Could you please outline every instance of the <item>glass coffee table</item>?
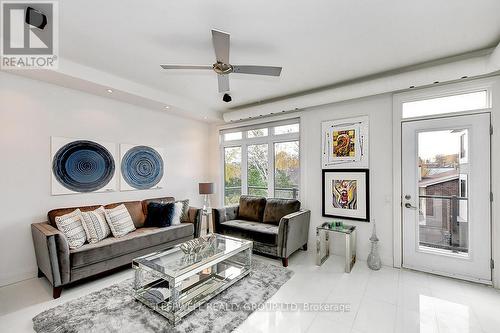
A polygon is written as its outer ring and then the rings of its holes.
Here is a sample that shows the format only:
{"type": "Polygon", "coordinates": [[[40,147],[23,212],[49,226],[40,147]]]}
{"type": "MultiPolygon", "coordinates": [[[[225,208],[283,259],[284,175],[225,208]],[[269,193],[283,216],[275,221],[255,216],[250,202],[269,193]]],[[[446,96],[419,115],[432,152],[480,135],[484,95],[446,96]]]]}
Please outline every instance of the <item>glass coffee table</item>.
{"type": "Polygon", "coordinates": [[[316,258],[316,264],[319,266],[323,264],[329,256],[330,240],[329,232],[337,233],[345,236],[345,272],[349,274],[356,261],[356,226],[343,225],[340,227],[331,227],[329,223],[324,223],[316,228],[316,247],[317,251],[316,258]]]}
{"type": "Polygon", "coordinates": [[[175,325],[185,316],[203,304],[247,275],[251,271],[252,249],[252,242],[222,235],[214,234],[215,239],[206,250],[198,254],[185,254],[182,250],[180,244],[168,250],[154,253],[134,259],[132,265],[135,271],[134,294],[135,298],[162,315],[175,325]]]}

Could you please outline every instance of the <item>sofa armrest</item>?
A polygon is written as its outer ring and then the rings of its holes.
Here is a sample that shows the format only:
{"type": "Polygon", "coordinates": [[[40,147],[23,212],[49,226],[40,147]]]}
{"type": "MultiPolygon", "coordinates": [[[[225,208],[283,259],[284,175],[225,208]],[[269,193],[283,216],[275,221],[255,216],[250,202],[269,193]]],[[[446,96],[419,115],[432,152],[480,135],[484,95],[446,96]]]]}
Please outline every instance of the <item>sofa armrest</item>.
{"type": "Polygon", "coordinates": [[[238,215],[239,206],[230,206],[232,207],[216,208],[212,209],[213,223],[214,223],[215,231],[216,233],[221,231],[220,224],[227,221],[236,219],[238,215]]]}
{"type": "Polygon", "coordinates": [[[294,252],[306,244],[308,240],[308,235],[310,220],[310,210],[300,210],[300,211],[289,214],[281,218],[278,228],[278,257],[287,258],[294,252]]]}
{"type": "Polygon", "coordinates": [[[69,247],[66,238],[62,233],[47,222],[41,223],[33,223],[31,226],[32,235],[34,247],[38,268],[42,271],[55,288],[70,282],[70,264],[69,247]]]}
{"type": "Polygon", "coordinates": [[[202,213],[200,208],[194,207],[189,207],[188,214],[188,220],[184,222],[187,222],[192,223],[194,227],[194,238],[196,238],[200,236],[201,229],[201,225],[202,213]]]}

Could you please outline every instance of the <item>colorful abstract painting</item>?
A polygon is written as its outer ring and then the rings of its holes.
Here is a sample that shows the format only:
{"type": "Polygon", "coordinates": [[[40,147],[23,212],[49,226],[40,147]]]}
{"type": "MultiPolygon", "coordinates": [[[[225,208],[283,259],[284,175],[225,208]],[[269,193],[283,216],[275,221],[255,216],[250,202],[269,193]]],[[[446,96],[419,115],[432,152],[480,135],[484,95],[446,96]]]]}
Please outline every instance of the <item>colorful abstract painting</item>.
{"type": "Polygon", "coordinates": [[[334,208],[349,209],[357,210],[357,180],[333,180],[332,183],[333,200],[332,204],[334,208]]]}
{"type": "Polygon", "coordinates": [[[322,175],[322,216],[369,222],[370,221],[369,192],[369,169],[334,169],[332,170],[323,170],[322,175]]]}
{"type": "Polygon", "coordinates": [[[356,157],[356,129],[350,129],[348,130],[334,130],[332,134],[332,144],[333,148],[332,157],[356,157]]]}

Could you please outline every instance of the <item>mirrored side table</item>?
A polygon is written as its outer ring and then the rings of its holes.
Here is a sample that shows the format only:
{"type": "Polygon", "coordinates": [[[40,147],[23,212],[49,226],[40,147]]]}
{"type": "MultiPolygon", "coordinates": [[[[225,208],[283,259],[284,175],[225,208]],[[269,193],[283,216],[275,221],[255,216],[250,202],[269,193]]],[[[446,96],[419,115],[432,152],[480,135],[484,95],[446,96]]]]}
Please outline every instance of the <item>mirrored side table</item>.
{"type": "Polygon", "coordinates": [[[316,263],[319,267],[328,259],[330,246],[330,233],[337,233],[345,235],[345,272],[349,274],[356,261],[356,226],[343,225],[342,227],[331,227],[330,224],[326,222],[316,228],[316,248],[317,252],[316,259],[316,263]]]}

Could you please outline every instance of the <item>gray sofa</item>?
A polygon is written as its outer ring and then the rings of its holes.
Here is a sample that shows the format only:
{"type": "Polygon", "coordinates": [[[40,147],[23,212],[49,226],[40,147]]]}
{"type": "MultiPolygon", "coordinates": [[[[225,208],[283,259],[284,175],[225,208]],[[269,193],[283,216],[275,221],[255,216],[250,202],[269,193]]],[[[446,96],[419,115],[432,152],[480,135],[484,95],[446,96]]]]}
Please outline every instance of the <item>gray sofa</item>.
{"type": "Polygon", "coordinates": [[[123,203],[127,208],[137,229],[123,237],[117,238],[109,237],[95,244],[85,244],[81,247],[76,249],[69,249],[65,236],[56,228],[55,217],[69,213],[78,208],[82,211],[89,211],[97,209],[100,205],[57,209],[51,210],[48,214],[48,221],[41,223],[32,223],[31,228],[38,269],[38,277],[46,276],[53,287],[53,297],[58,298],[62,292],[62,287],[79,280],[122,266],[131,264],[132,259],[146,254],[165,249],[199,236],[201,229],[201,213],[199,209],[190,207],[188,216],[189,220],[177,225],[164,228],[150,227],[143,227],[147,214],[147,207],[149,202],[175,201],[173,197],[165,197],[136,201],[115,203],[103,206],[107,208],[113,208],[123,203]]]}
{"type": "Polygon", "coordinates": [[[288,257],[300,248],[307,250],[308,233],[310,221],[310,210],[300,210],[300,202],[296,200],[257,197],[249,196],[241,196],[238,206],[229,207],[217,209],[213,209],[213,217],[216,233],[224,234],[246,239],[253,241],[253,248],[255,252],[281,258],[284,266],[288,267],[288,257]]]}

